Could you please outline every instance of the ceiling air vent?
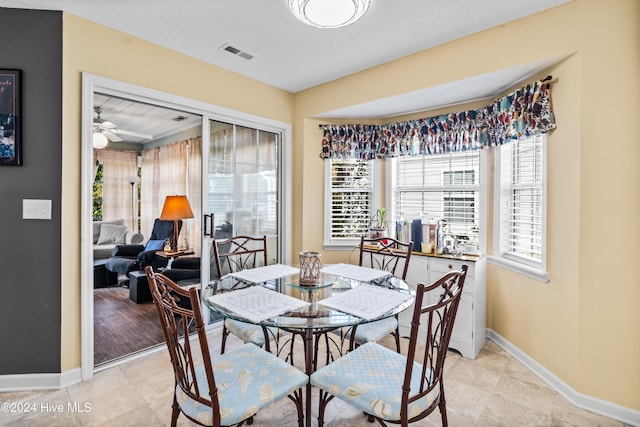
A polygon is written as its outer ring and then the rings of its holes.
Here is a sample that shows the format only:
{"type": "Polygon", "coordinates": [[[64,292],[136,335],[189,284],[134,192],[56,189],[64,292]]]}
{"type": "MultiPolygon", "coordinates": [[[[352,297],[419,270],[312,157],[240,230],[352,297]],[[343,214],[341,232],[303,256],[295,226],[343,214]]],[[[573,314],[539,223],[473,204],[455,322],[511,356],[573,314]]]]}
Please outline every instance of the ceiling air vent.
{"type": "Polygon", "coordinates": [[[254,56],[235,47],[227,43],[224,43],[219,49],[241,57],[247,60],[251,60],[254,56]]]}

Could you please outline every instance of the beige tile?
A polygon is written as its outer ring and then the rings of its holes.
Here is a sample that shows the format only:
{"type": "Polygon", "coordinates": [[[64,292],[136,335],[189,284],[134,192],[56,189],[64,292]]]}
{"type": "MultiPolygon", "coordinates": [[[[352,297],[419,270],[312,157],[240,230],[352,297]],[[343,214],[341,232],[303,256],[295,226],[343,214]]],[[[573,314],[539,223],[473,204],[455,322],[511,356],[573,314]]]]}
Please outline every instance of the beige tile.
{"type": "Polygon", "coordinates": [[[511,357],[505,371],[505,375],[507,375],[521,380],[522,381],[541,387],[551,388],[548,384],[518,361],[511,357]]]}
{"type": "Polygon", "coordinates": [[[469,383],[455,379],[449,378],[444,378],[444,385],[445,393],[447,404],[447,410],[449,414],[453,414],[472,419],[477,419],[481,414],[487,402],[490,393],[469,383]]]}
{"type": "Polygon", "coordinates": [[[489,392],[493,390],[500,377],[500,373],[490,367],[485,366],[473,360],[461,358],[447,372],[446,381],[453,380],[464,383],[484,391],[489,392]]]}
{"type": "Polygon", "coordinates": [[[543,387],[529,382],[523,381],[521,379],[505,375],[501,377],[494,389],[494,394],[499,394],[512,401],[533,408],[538,408],[542,411],[550,415],[552,406],[557,395],[555,392],[547,387],[543,387]]]}
{"type": "Polygon", "coordinates": [[[106,422],[101,424],[94,424],[98,427],[110,427],[114,426],[123,427],[144,427],[146,426],[151,427],[156,426],[169,425],[170,417],[166,418],[160,418],[157,412],[147,405],[143,405],[123,414],[110,419],[106,422]]]}
{"type": "Polygon", "coordinates": [[[538,427],[549,426],[551,422],[550,410],[543,408],[533,408],[510,399],[506,396],[501,394],[493,394],[489,398],[485,407],[479,419],[475,425],[479,427],[510,427],[517,426],[538,427]]]}
{"type": "Polygon", "coordinates": [[[572,426],[579,427],[623,427],[622,423],[579,408],[573,405],[561,395],[557,394],[553,404],[551,412],[552,421],[551,426],[568,427],[572,426]]]}

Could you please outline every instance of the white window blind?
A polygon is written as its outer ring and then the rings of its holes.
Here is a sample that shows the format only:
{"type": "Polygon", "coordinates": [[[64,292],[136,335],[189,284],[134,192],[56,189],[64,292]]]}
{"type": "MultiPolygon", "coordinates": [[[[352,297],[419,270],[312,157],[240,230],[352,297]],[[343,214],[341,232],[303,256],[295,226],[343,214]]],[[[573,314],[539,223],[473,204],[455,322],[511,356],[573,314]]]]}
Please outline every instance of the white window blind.
{"type": "Polygon", "coordinates": [[[461,242],[475,245],[479,244],[479,202],[480,180],[480,154],[478,150],[440,155],[401,157],[396,159],[395,171],[393,175],[393,206],[395,220],[408,220],[428,218],[445,221],[448,233],[452,234],[461,242]]]}
{"type": "Polygon", "coordinates": [[[546,197],[545,190],[545,168],[544,135],[539,135],[534,137],[512,142],[501,147],[500,160],[500,252],[506,257],[516,261],[535,266],[542,266],[544,255],[544,222],[546,197]]]}
{"type": "Polygon", "coordinates": [[[325,206],[325,245],[350,246],[357,244],[361,236],[366,235],[373,207],[373,169],[371,161],[351,159],[347,160],[326,160],[329,164],[327,170],[328,176],[325,182],[326,201],[325,206]]]}

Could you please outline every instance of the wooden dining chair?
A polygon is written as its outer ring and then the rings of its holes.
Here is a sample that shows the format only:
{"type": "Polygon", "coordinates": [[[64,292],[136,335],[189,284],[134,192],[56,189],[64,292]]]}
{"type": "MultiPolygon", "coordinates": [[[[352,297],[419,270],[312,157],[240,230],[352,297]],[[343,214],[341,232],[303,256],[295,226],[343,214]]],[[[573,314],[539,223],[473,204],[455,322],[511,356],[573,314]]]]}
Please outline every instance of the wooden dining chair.
{"type": "MultiPolygon", "coordinates": [[[[366,238],[362,237],[360,243],[359,265],[387,271],[405,281],[410,261],[413,243],[404,243],[392,238],[366,238]]],[[[396,351],[401,353],[398,315],[372,322],[359,325],[347,332],[347,336],[350,340],[350,349],[368,342],[376,342],[392,333],[395,339],[396,351]]]]}
{"type": "MultiPolygon", "coordinates": [[[[258,237],[240,235],[221,240],[215,240],[213,246],[215,264],[218,277],[243,270],[267,265],[268,261],[267,256],[266,236],[258,237]]],[[[227,318],[223,323],[221,354],[225,352],[227,339],[230,333],[239,338],[245,343],[252,343],[269,351],[269,342],[272,337],[277,341],[282,332],[276,328],[269,328],[244,322],[238,320],[227,318]]]]}
{"type": "Polygon", "coordinates": [[[382,426],[387,423],[406,425],[426,417],[436,409],[440,409],[442,426],[448,426],[443,378],[443,369],[458,307],[467,272],[467,266],[463,265],[460,271],[451,271],[431,285],[418,284],[412,319],[408,350],[405,356],[374,342],[366,343],[312,374],[310,378],[311,384],[320,389],[320,404],[318,412],[318,425],[323,426],[326,406],[335,396],[365,412],[371,421],[377,420],[382,426]]]}
{"type": "Polygon", "coordinates": [[[152,295],[162,327],[174,373],[175,383],[173,399],[171,425],[176,426],[180,413],[196,424],[211,426],[225,426],[251,424],[258,411],[287,396],[297,406],[298,426],[303,426],[302,387],[308,383],[308,376],[272,354],[250,343],[245,344],[211,360],[198,292],[195,287],[185,290],[162,274],[154,272],[150,266],[145,268],[152,295]]]}

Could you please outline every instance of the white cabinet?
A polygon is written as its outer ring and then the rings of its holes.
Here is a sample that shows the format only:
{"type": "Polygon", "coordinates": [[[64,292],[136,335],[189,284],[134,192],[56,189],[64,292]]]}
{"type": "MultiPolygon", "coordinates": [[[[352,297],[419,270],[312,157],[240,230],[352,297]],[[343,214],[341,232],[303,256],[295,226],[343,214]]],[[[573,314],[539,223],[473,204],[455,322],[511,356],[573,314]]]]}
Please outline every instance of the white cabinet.
{"type": "MultiPolygon", "coordinates": [[[[422,256],[414,253],[411,257],[407,278],[407,282],[414,288],[419,281],[426,284],[434,282],[451,270],[459,270],[462,265],[467,265],[468,269],[449,347],[459,352],[465,357],[474,359],[485,343],[486,329],[486,257],[468,257],[456,258],[444,256],[422,256]]],[[[411,316],[413,311],[413,306],[400,314],[400,331],[402,336],[409,336],[411,316]]],[[[430,302],[435,301],[439,295],[429,295],[430,302]]]]}

